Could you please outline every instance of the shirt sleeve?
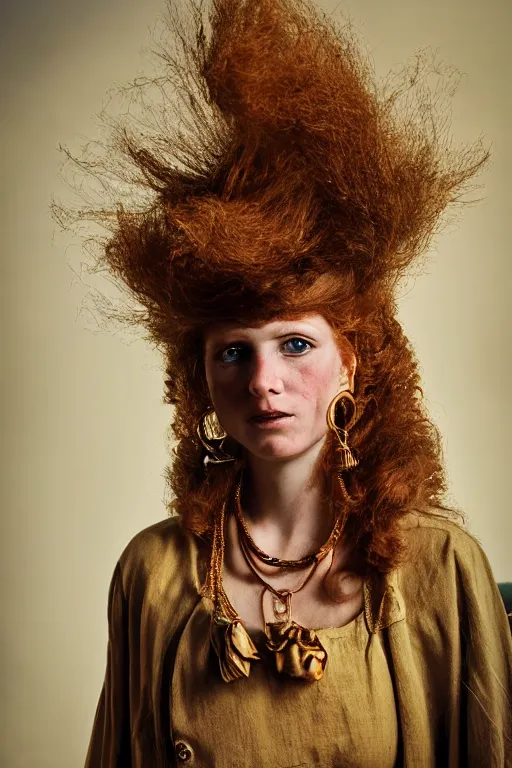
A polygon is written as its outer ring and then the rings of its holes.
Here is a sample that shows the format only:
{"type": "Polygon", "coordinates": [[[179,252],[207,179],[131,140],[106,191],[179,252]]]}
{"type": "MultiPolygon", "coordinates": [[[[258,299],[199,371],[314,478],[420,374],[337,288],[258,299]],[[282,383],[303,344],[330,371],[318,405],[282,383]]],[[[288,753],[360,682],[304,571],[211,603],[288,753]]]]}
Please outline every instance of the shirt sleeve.
{"type": "Polygon", "coordinates": [[[108,638],[106,672],[96,711],[85,764],[85,768],[127,768],[132,765],[130,739],[129,677],[128,634],[128,610],[123,588],[120,564],[118,561],[111,579],[108,596],[108,638]]]}
{"type": "Polygon", "coordinates": [[[457,553],[457,563],[461,587],[462,603],[462,643],[461,718],[461,764],[474,768],[485,766],[489,768],[512,768],[512,638],[505,608],[486,555],[475,539],[468,537],[466,546],[457,553]]]}

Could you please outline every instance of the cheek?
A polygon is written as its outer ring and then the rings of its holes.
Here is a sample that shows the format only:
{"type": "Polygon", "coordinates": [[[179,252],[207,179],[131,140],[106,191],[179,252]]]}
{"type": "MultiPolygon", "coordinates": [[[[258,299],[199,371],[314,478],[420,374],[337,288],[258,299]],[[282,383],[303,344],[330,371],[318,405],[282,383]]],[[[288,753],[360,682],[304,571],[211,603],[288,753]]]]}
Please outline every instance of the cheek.
{"type": "Polygon", "coordinates": [[[228,432],[232,432],[239,419],[240,413],[247,409],[247,396],[240,392],[235,382],[228,380],[221,380],[217,377],[209,381],[210,397],[214,408],[221,423],[228,432]]]}
{"type": "Polygon", "coordinates": [[[210,395],[214,403],[223,404],[227,402],[233,404],[238,401],[237,389],[236,382],[230,381],[228,377],[224,380],[217,378],[212,380],[209,384],[210,395]]]}
{"type": "Polygon", "coordinates": [[[217,400],[221,400],[229,395],[229,391],[233,390],[229,380],[229,376],[225,375],[219,375],[219,371],[207,364],[206,367],[206,379],[210,395],[213,401],[217,400]]]}
{"type": "Polygon", "coordinates": [[[301,379],[301,393],[305,400],[313,403],[316,402],[323,404],[330,401],[336,392],[337,379],[336,374],[331,367],[313,366],[303,369],[301,379]]]}

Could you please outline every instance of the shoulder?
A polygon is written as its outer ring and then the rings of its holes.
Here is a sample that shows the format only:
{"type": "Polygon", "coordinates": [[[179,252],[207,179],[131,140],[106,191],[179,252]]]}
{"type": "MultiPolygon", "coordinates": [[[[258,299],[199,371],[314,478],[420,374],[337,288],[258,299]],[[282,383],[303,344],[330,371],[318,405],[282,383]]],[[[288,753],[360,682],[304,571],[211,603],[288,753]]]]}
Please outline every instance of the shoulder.
{"type": "Polygon", "coordinates": [[[192,545],[193,537],[183,528],[180,518],[173,516],[157,522],[140,531],[134,535],[125,547],[120,557],[120,561],[123,568],[127,568],[142,564],[149,560],[165,557],[169,553],[178,554],[192,545]]]}
{"type": "Polygon", "coordinates": [[[408,565],[416,567],[434,562],[439,566],[445,565],[457,561],[463,563],[477,561],[487,564],[487,559],[481,545],[476,538],[462,523],[450,518],[447,514],[437,508],[429,508],[424,511],[413,511],[408,513],[400,523],[409,554],[407,560],[408,565]]]}
{"type": "Polygon", "coordinates": [[[125,591],[132,589],[134,584],[154,585],[160,590],[169,582],[178,580],[186,582],[198,589],[203,575],[208,543],[207,539],[193,534],[185,529],[179,517],[174,516],[157,522],[135,534],[122,551],[118,563],[125,591]]]}
{"type": "Polygon", "coordinates": [[[488,559],[480,543],[462,524],[450,519],[440,510],[434,508],[419,512],[410,512],[401,523],[407,550],[406,560],[397,572],[400,588],[408,605],[418,607],[436,603],[440,610],[462,609],[466,603],[483,600],[495,602],[499,593],[488,559]]]}

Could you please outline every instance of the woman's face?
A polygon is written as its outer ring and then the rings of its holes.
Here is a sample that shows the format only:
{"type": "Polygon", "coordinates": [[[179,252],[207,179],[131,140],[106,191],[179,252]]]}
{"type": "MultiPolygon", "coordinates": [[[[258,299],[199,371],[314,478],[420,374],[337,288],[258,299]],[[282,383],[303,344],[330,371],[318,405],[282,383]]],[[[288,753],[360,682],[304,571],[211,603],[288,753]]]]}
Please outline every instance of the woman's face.
{"type": "Polygon", "coordinates": [[[342,389],[352,389],[355,370],[355,358],[352,354],[343,361],[330,324],[319,314],[309,314],[293,320],[278,320],[254,327],[238,326],[231,323],[217,324],[209,328],[205,338],[205,370],[212,403],[221,424],[229,435],[245,447],[249,452],[266,459],[285,459],[302,454],[325,437],[327,431],[326,412],[331,399],[342,389]],[[289,415],[274,422],[258,422],[252,418],[263,410],[276,410],[289,415]]]}

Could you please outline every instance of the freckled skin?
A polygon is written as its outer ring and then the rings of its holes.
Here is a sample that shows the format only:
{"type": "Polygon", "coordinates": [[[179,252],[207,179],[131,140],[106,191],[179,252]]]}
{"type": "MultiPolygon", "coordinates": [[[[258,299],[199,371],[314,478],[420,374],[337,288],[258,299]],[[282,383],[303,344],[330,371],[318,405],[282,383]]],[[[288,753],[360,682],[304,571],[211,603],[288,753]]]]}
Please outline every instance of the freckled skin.
{"type": "MultiPolygon", "coordinates": [[[[344,353],[343,361],[331,328],[323,316],[314,314],[302,316],[292,321],[276,321],[255,327],[216,326],[209,328],[205,341],[205,369],[212,402],[220,422],[230,436],[244,446],[248,453],[249,464],[256,477],[250,498],[245,500],[243,510],[249,518],[253,538],[264,551],[280,557],[295,559],[313,551],[326,541],[332,528],[332,522],[324,507],[317,488],[305,487],[304,479],[310,472],[329,428],[326,419],[327,406],[339,391],[353,388],[356,361],[354,354],[344,353]],[[281,410],[294,415],[279,428],[262,429],[246,421],[258,408],[281,410]]],[[[353,619],[363,608],[362,583],[360,579],[342,603],[332,602],[325,590],[323,579],[330,567],[329,589],[337,600],[342,593],[340,577],[344,572],[348,549],[340,539],[334,560],[329,556],[319,563],[313,576],[293,598],[293,619],[304,626],[319,627],[342,626],[353,619]]],[[[261,584],[253,576],[240,549],[236,520],[230,516],[227,527],[223,586],[230,601],[248,628],[262,630],[272,610],[262,611],[261,584]]],[[[297,575],[262,566],[260,572],[277,589],[296,589],[297,575]]]]}
{"type": "Polygon", "coordinates": [[[328,429],[326,418],[327,408],[333,397],[342,389],[352,388],[356,361],[353,357],[342,359],[330,325],[320,314],[308,314],[294,320],[278,320],[256,327],[242,327],[231,324],[220,324],[209,329],[205,339],[205,369],[212,402],[220,422],[228,434],[256,456],[267,459],[282,460],[302,454],[325,437],[328,429]],[[247,421],[257,408],[276,409],[294,415],[291,419],[285,420],[279,429],[262,429],[247,421]],[[222,348],[215,353],[218,342],[222,348]]]}

